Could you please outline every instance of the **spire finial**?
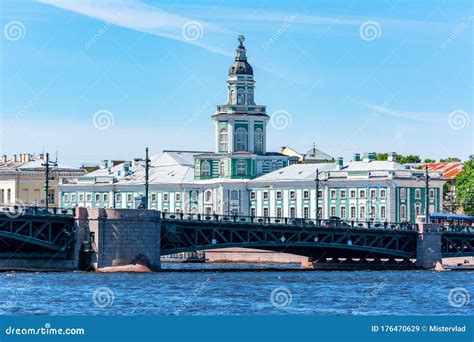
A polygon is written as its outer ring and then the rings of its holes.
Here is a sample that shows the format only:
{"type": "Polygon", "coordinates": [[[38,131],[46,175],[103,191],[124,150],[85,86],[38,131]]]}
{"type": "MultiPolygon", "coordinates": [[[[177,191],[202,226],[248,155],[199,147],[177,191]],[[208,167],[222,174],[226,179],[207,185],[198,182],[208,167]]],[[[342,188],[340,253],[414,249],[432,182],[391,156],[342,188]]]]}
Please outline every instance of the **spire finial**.
{"type": "Polygon", "coordinates": [[[238,38],[239,43],[240,43],[239,47],[241,48],[245,47],[243,45],[243,43],[245,40],[245,39],[244,35],[239,35],[238,38]]]}

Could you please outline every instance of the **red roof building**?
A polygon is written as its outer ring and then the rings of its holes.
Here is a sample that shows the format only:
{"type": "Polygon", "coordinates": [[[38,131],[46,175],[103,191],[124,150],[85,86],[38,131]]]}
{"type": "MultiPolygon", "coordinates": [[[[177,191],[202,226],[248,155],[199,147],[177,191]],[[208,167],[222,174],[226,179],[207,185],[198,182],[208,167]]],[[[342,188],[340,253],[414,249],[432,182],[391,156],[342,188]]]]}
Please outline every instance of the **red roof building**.
{"type": "Polygon", "coordinates": [[[426,165],[427,166],[429,171],[441,171],[443,174],[443,178],[450,180],[453,180],[457,175],[463,171],[463,163],[459,162],[438,162],[440,163],[435,163],[423,164],[423,169],[426,165]]]}

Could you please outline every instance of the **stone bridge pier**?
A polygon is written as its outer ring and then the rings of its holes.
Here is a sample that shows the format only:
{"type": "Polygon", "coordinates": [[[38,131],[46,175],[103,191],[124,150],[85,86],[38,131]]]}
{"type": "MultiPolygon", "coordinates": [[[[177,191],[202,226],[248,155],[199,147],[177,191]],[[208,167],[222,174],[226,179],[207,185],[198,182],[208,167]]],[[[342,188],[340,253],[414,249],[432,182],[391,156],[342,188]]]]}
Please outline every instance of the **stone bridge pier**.
{"type": "Polygon", "coordinates": [[[161,232],[161,223],[160,212],[151,210],[129,209],[102,209],[78,208],[76,211],[75,222],[78,240],[76,249],[79,253],[79,269],[89,269],[136,264],[144,265],[155,271],[160,270],[161,263],[160,258],[161,250],[160,246],[161,232]]]}

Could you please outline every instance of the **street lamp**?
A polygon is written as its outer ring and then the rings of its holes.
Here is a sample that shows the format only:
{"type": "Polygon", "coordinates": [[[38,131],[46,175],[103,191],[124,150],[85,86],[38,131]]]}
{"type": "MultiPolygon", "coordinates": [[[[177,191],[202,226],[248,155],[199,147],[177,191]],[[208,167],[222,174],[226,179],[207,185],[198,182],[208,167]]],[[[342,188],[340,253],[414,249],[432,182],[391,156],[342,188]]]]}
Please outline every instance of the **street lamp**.
{"type": "Polygon", "coordinates": [[[58,166],[57,161],[53,162],[49,160],[49,153],[46,153],[46,158],[45,162],[41,165],[45,167],[45,207],[47,211],[49,207],[49,186],[50,170],[50,166],[56,167],[58,166]]]}

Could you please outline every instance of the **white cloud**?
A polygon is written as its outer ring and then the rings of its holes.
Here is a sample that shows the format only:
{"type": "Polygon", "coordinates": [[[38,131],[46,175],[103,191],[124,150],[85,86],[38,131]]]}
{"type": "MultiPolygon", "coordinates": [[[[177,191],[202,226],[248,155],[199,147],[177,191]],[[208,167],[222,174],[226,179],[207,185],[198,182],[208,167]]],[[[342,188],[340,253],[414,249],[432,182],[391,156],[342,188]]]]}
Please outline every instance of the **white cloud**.
{"type": "Polygon", "coordinates": [[[376,113],[394,117],[429,123],[447,123],[446,119],[448,114],[436,113],[425,113],[405,111],[398,110],[387,108],[383,106],[370,104],[365,104],[366,107],[372,110],[376,113]]]}

